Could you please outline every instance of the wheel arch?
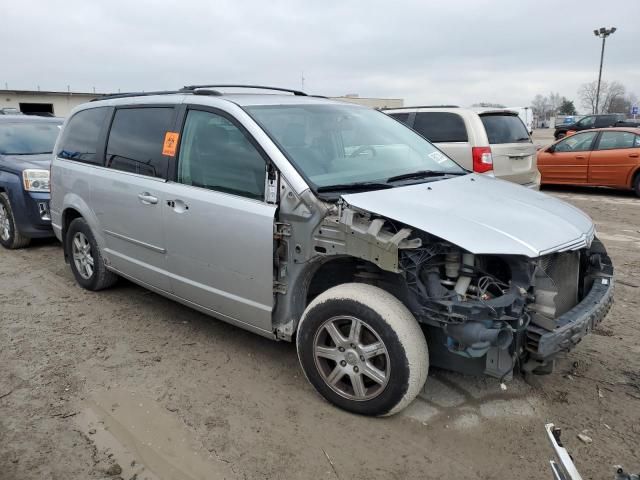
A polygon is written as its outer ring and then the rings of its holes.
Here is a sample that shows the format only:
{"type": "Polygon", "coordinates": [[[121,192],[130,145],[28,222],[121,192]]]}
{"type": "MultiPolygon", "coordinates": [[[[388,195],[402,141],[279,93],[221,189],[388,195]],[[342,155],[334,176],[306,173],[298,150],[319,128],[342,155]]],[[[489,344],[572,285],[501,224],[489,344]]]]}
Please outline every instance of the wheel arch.
{"type": "Polygon", "coordinates": [[[638,165],[632,173],[631,172],[629,185],[631,189],[634,189],[636,182],[640,176],[640,165],[638,165]]]}
{"type": "Polygon", "coordinates": [[[62,213],[61,220],[61,243],[62,243],[65,262],[69,263],[69,258],[66,243],[66,235],[68,228],[72,221],[78,218],[82,218],[81,212],[72,207],[70,207],[65,209],[62,213]]]}
{"type": "Polygon", "coordinates": [[[65,196],[64,202],[64,206],[60,214],[61,242],[63,246],[65,260],[68,260],[67,255],[65,238],[67,230],[72,221],[78,218],[82,218],[87,222],[93,233],[100,248],[103,249],[104,247],[102,232],[99,228],[99,222],[92,210],[81,197],[73,193],[70,193],[65,196]]]}
{"type": "Polygon", "coordinates": [[[313,262],[308,264],[291,284],[296,285],[295,289],[280,297],[276,306],[275,317],[289,325],[286,336],[294,338],[300,320],[306,308],[315,298],[333,287],[347,283],[363,283],[373,285],[389,292],[397,298],[411,310],[410,296],[403,277],[399,274],[383,270],[372,262],[348,255],[332,255],[319,258],[313,262]]]}

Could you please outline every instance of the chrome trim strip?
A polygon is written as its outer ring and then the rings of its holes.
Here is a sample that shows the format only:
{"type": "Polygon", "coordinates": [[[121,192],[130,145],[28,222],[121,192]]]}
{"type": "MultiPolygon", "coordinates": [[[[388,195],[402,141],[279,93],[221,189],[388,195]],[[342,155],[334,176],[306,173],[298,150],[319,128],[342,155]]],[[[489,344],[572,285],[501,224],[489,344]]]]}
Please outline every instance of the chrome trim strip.
{"type": "Polygon", "coordinates": [[[144,247],[156,252],[161,253],[166,253],[166,249],[164,248],[153,245],[134,239],[118,233],[107,230],[104,230],[104,233],[116,238],[127,241],[136,245],[144,247]]]}
{"type": "Polygon", "coordinates": [[[579,237],[575,239],[565,243],[549,249],[544,250],[540,252],[540,257],[551,253],[563,252],[582,249],[583,248],[589,248],[591,245],[595,236],[595,225],[590,230],[579,237]]]}

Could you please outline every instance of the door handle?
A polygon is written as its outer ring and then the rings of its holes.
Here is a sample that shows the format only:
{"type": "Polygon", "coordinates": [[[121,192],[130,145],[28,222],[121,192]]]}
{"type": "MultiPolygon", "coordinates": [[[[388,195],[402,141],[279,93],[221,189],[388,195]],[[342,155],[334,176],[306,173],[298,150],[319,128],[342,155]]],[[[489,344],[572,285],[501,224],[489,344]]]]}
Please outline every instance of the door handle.
{"type": "Polygon", "coordinates": [[[581,155],[576,155],[576,157],[574,158],[581,160],[585,159],[585,156],[581,155]]]}
{"type": "Polygon", "coordinates": [[[638,158],[639,156],[639,154],[635,153],[631,153],[630,155],[629,153],[629,157],[634,158],[638,158]]]}
{"type": "Polygon", "coordinates": [[[158,202],[158,198],[154,196],[147,192],[143,192],[138,195],[138,199],[144,204],[157,204],[158,202]]]}

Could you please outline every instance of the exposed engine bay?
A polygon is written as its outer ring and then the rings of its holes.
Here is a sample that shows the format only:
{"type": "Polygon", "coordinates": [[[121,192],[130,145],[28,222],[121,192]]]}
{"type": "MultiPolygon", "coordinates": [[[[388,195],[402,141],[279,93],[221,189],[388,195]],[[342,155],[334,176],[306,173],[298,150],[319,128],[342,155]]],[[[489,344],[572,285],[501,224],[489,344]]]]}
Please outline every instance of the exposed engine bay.
{"type": "Polygon", "coordinates": [[[302,254],[295,262],[307,262],[315,256],[347,255],[365,260],[364,272],[357,273],[358,281],[384,284],[403,300],[423,327],[429,344],[431,364],[468,373],[485,374],[499,378],[509,378],[516,367],[527,372],[544,373],[551,371],[557,353],[571,349],[607,312],[612,301],[610,293],[602,306],[605,311],[597,318],[578,318],[583,299],[597,288],[609,289],[613,274],[611,262],[602,244],[595,237],[580,248],[550,253],[535,259],[522,255],[474,254],[443,239],[388,219],[383,218],[340,204],[338,210],[326,216],[313,234],[313,252],[310,258],[302,254]]]}
{"type": "Polygon", "coordinates": [[[537,340],[545,332],[552,332],[562,325],[562,316],[578,304],[591,289],[596,276],[607,275],[605,266],[611,264],[597,238],[591,248],[550,254],[536,259],[520,256],[474,255],[438,238],[421,233],[422,247],[400,251],[400,262],[413,302],[412,309],[420,321],[434,327],[440,327],[445,336],[446,347],[449,352],[466,358],[480,358],[489,355],[484,373],[499,377],[509,374],[518,361],[522,368],[541,372],[551,366],[554,358],[539,358],[537,340]]]}

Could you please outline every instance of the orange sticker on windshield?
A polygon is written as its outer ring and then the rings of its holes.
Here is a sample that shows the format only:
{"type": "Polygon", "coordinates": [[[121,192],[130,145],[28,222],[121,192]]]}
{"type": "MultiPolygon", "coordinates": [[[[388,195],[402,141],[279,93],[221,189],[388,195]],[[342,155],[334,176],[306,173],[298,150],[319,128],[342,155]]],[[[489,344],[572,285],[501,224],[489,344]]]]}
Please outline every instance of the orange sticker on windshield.
{"type": "Polygon", "coordinates": [[[171,156],[175,156],[179,137],[179,133],[173,132],[166,132],[164,140],[163,148],[162,153],[164,155],[171,156]]]}

